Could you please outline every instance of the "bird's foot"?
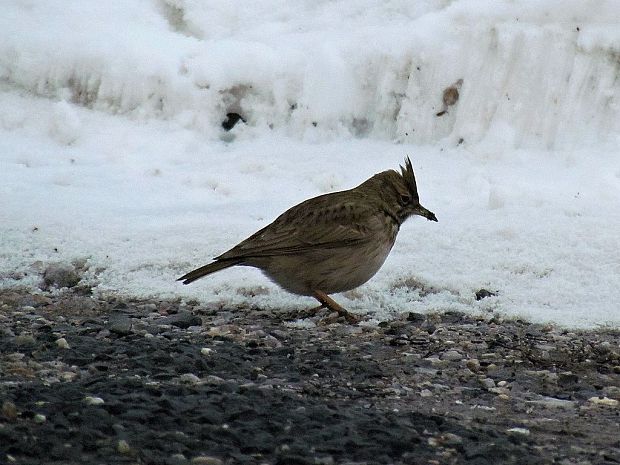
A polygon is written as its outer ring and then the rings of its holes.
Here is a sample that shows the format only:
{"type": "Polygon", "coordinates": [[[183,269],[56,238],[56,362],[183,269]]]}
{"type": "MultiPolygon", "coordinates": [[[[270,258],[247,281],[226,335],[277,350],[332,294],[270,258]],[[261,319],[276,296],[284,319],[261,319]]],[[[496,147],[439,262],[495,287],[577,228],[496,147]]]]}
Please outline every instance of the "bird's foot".
{"type": "Polygon", "coordinates": [[[362,319],[358,316],[354,315],[347,310],[322,291],[314,291],[313,295],[321,304],[320,306],[311,310],[316,312],[323,308],[327,308],[335,312],[340,316],[344,317],[348,323],[357,323],[362,319]]]}

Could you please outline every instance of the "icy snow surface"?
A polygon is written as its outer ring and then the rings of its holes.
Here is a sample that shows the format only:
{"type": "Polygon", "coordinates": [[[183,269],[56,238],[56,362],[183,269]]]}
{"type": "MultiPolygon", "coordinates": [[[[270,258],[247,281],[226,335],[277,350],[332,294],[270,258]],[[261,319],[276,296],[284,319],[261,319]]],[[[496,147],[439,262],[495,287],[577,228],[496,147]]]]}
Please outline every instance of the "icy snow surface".
{"type": "Polygon", "coordinates": [[[0,286],[37,285],[36,272],[50,262],[87,260],[86,280],[103,293],[193,298],[212,305],[301,309],[315,304],[312,299],[286,294],[251,268],[230,269],[184,287],[174,279],[234,245],[296,203],[316,195],[355,186],[378,171],[394,168],[409,154],[416,170],[422,203],[438,215],[438,224],[415,218],[405,224],[384,267],[369,283],[336,299],[352,310],[385,320],[401,312],[447,310],[490,312],[577,327],[620,326],[620,10],[616,1],[586,0],[541,1],[461,0],[268,1],[254,2],[175,0],[44,1],[16,0],[3,4],[0,25],[0,286]],[[441,117],[443,90],[463,79],[458,102],[441,117]],[[240,112],[246,120],[227,133],[220,126],[227,112],[240,112]],[[482,287],[498,293],[477,303],[474,293],[482,287]]]}

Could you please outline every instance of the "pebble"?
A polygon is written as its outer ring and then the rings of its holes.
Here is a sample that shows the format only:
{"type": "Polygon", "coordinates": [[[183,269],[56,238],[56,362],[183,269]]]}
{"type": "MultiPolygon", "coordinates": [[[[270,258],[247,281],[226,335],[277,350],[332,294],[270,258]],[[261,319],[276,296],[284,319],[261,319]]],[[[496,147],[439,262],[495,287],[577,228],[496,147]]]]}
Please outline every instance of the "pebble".
{"type": "Polygon", "coordinates": [[[39,423],[40,424],[45,422],[47,418],[46,417],[45,415],[41,414],[37,413],[39,414],[35,414],[33,419],[35,423],[39,423]]]}
{"type": "Polygon", "coordinates": [[[184,454],[179,453],[171,455],[166,463],[168,465],[185,465],[189,462],[188,461],[184,454]]]}
{"type": "Polygon", "coordinates": [[[150,304],[146,304],[138,307],[145,311],[153,312],[157,310],[157,305],[152,303],[148,303],[150,304]]]}
{"type": "Polygon", "coordinates": [[[481,385],[485,388],[488,389],[494,388],[495,387],[495,383],[493,379],[489,378],[484,378],[479,380],[481,385]]]}
{"type": "Polygon", "coordinates": [[[445,366],[446,364],[446,362],[437,357],[433,357],[435,356],[431,357],[428,357],[423,359],[423,360],[428,362],[433,366],[445,366]]]}
{"type": "Polygon", "coordinates": [[[65,371],[61,373],[60,373],[59,377],[60,381],[65,382],[70,382],[76,379],[78,375],[76,372],[72,371],[65,371]]]}
{"type": "Polygon", "coordinates": [[[223,465],[224,463],[222,460],[216,457],[210,456],[197,456],[192,459],[191,462],[192,465],[223,465]]]}
{"type": "Polygon", "coordinates": [[[448,350],[441,355],[441,359],[443,360],[450,361],[459,361],[463,359],[463,355],[462,354],[455,350],[448,350]]]}
{"type": "Polygon", "coordinates": [[[105,401],[101,398],[99,397],[87,396],[84,398],[84,402],[88,405],[101,405],[105,403],[105,401]]]}
{"type": "Polygon", "coordinates": [[[445,433],[438,437],[438,438],[441,444],[445,446],[453,446],[458,445],[463,443],[463,440],[461,436],[451,433],[445,433]]]}
{"type": "Polygon", "coordinates": [[[57,263],[48,265],[43,274],[43,280],[46,287],[54,286],[60,288],[70,288],[76,286],[80,281],[80,277],[75,268],[71,265],[57,263]]]}
{"type": "Polygon", "coordinates": [[[528,404],[538,405],[547,408],[573,408],[577,406],[577,403],[574,401],[562,399],[551,397],[542,397],[539,399],[526,401],[527,405],[528,404]]]}
{"type": "Polygon", "coordinates": [[[478,359],[473,358],[468,360],[467,359],[466,366],[473,372],[478,372],[480,369],[480,363],[478,359]]]}
{"type": "Polygon", "coordinates": [[[214,384],[216,384],[214,385],[226,383],[224,379],[215,375],[208,375],[204,378],[204,382],[207,384],[214,384]]]}
{"type": "Polygon", "coordinates": [[[10,328],[0,327],[0,336],[9,338],[10,337],[15,337],[15,334],[10,328]]]}
{"type": "Polygon", "coordinates": [[[567,372],[562,372],[558,374],[558,383],[559,383],[564,386],[574,384],[578,382],[579,378],[577,375],[569,371],[567,372]]]}
{"type": "Polygon", "coordinates": [[[117,446],[117,451],[122,454],[128,454],[131,452],[131,448],[127,441],[122,439],[118,441],[117,446]]]}
{"type": "Polygon", "coordinates": [[[180,313],[166,317],[160,320],[159,324],[175,326],[183,329],[187,329],[191,326],[201,326],[202,322],[201,318],[189,312],[180,312],[180,313]]]}
{"type": "Polygon", "coordinates": [[[113,314],[110,318],[108,328],[110,332],[121,336],[125,336],[131,334],[132,326],[132,322],[130,318],[125,315],[113,314]]]}
{"type": "Polygon", "coordinates": [[[514,427],[506,430],[509,433],[513,433],[515,434],[529,436],[530,434],[530,430],[526,428],[518,427],[514,427]]]}
{"type": "Polygon", "coordinates": [[[58,348],[63,349],[69,349],[70,347],[67,341],[63,336],[62,338],[60,338],[55,341],[58,348]]]}
{"type": "Polygon", "coordinates": [[[618,400],[609,398],[605,396],[601,396],[601,397],[596,396],[588,399],[588,401],[594,404],[598,405],[602,405],[612,407],[617,407],[620,403],[618,400]]]}
{"type": "Polygon", "coordinates": [[[23,333],[15,337],[15,343],[19,346],[24,346],[33,345],[37,342],[32,334],[23,334],[23,333]]]}
{"type": "Polygon", "coordinates": [[[214,350],[210,348],[206,347],[203,347],[201,350],[201,354],[205,356],[209,356],[213,354],[214,352],[214,350]]]}
{"type": "Polygon", "coordinates": [[[195,374],[189,373],[184,373],[186,374],[182,374],[179,378],[179,381],[184,384],[195,385],[199,383],[200,383],[201,379],[197,376],[195,374]]]}
{"type": "Polygon", "coordinates": [[[618,386],[608,386],[603,389],[603,393],[608,397],[612,399],[620,400],[620,387],[618,386]]]}
{"type": "Polygon", "coordinates": [[[9,401],[4,401],[0,410],[0,412],[7,420],[12,421],[16,419],[18,415],[18,411],[14,403],[9,401]]]}

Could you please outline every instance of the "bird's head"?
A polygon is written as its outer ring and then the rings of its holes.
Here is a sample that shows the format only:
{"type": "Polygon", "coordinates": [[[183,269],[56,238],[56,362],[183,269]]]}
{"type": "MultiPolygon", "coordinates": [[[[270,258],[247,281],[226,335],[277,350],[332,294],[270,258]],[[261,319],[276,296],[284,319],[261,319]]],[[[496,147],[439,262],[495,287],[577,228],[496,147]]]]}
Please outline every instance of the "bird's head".
{"type": "Polygon", "coordinates": [[[401,172],[390,170],[375,175],[371,180],[375,180],[379,182],[378,188],[381,196],[385,200],[385,205],[389,205],[389,214],[397,218],[400,224],[413,215],[418,215],[427,218],[428,220],[438,222],[435,214],[424,207],[420,203],[414,171],[409,157],[405,158],[405,167],[401,166],[401,172]]]}

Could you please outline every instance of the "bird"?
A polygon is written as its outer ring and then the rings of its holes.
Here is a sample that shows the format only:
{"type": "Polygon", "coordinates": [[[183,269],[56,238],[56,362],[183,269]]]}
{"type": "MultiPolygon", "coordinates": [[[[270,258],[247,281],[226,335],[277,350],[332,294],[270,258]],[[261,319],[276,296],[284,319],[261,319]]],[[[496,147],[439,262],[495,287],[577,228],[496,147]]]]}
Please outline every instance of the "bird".
{"type": "Polygon", "coordinates": [[[435,214],[420,204],[415,175],[409,156],[399,170],[387,170],[376,174],[356,187],[346,190],[324,194],[304,201],[290,208],[269,224],[221,255],[214,258],[213,262],[195,269],[177,279],[187,285],[210,274],[238,265],[258,268],[272,281],[285,290],[294,294],[314,297],[321,305],[314,310],[325,308],[336,312],[351,323],[358,319],[331,298],[330,294],[348,291],[365,283],[377,273],[392,249],[401,225],[411,216],[418,215],[430,221],[438,222],[435,214]]]}

